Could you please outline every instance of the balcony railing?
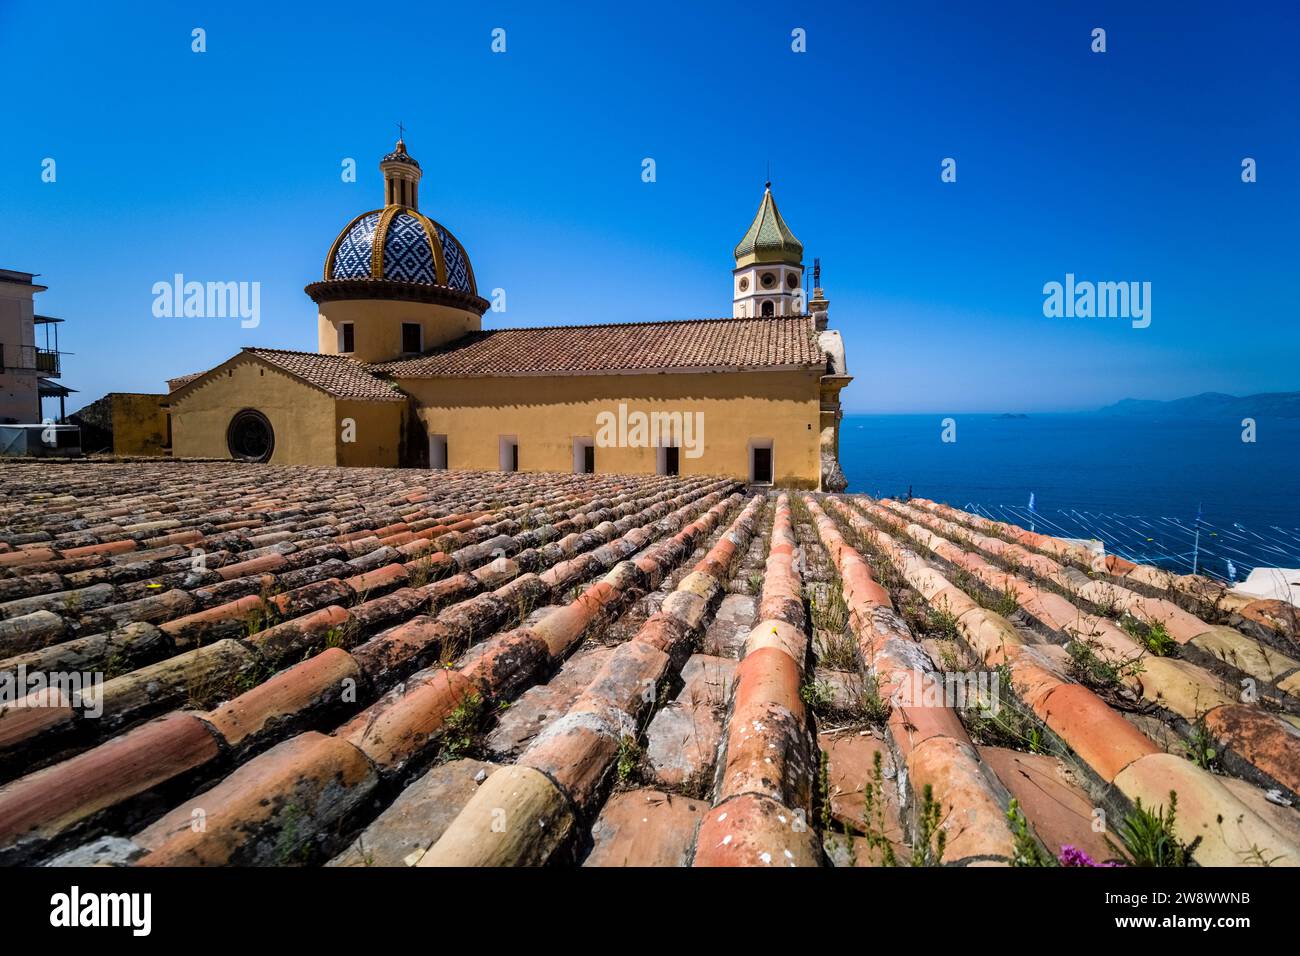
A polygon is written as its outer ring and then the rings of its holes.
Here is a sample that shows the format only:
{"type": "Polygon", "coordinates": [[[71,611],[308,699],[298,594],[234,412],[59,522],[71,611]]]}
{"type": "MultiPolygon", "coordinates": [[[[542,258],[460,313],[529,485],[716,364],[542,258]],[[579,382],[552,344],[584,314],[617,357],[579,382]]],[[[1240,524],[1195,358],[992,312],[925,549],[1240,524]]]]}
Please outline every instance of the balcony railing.
{"type": "Polygon", "coordinates": [[[38,373],[55,377],[60,376],[60,353],[52,350],[37,348],[35,358],[38,373]]]}

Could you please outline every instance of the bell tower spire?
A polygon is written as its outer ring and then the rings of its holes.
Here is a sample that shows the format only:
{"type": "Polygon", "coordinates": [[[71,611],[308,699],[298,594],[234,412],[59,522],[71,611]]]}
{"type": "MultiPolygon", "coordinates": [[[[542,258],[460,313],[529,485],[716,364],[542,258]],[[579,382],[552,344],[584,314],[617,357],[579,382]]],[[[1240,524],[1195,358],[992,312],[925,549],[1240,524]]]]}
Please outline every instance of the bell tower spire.
{"type": "Polygon", "coordinates": [[[733,317],[741,318],[800,314],[806,311],[802,286],[803,267],[802,260],[803,247],[781,217],[768,180],[757,214],[743,238],[734,250],[735,266],[733,270],[733,317]]]}

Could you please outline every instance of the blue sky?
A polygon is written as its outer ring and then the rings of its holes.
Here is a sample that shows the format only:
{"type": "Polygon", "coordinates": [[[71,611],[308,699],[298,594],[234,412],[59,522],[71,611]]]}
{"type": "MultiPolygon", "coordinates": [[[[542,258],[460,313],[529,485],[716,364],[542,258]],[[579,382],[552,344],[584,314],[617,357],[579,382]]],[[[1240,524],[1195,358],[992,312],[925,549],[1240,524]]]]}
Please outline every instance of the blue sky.
{"type": "Polygon", "coordinates": [[[314,349],[315,309],[301,288],[318,277],[330,241],[353,215],[382,204],[378,158],[391,147],[398,119],[425,172],[420,207],[454,231],[470,252],[481,289],[505,288],[508,312],[487,314],[486,325],[538,325],[730,315],[731,251],[756,211],[768,162],[780,208],[810,257],[821,256],[833,325],[843,331],[856,380],[844,394],[847,410],[901,412],[1086,410],[1125,397],[1172,398],[1209,389],[1242,393],[1300,388],[1296,225],[1300,222],[1299,15],[1294,4],[1079,3],[699,4],[606,5],[269,3],[80,4],[0,0],[0,69],[9,106],[0,158],[0,266],[41,273],[50,290],[37,298],[38,311],[64,317],[65,381],[86,402],[108,391],[161,391],[163,378],[210,367],[244,345],[314,349]],[[247,330],[231,319],[155,319],[151,287],[180,271],[189,279],[261,282],[261,326],[247,330]],[[1152,325],[1136,330],[1125,320],[1044,318],[1042,286],[1070,272],[1082,279],[1152,283],[1152,325]],[[1242,158],[1258,160],[1258,183],[1241,183],[1242,158]],[[1090,52],[1092,28],[1107,29],[1107,53],[1090,52]],[[940,182],[942,158],[957,159],[957,183],[940,182]],[[191,53],[192,28],[207,30],[207,53],[191,53]],[[490,52],[494,27],[506,29],[507,53],[490,52]],[[657,182],[641,182],[642,158],[656,159],[657,182]],[[343,158],[357,159],[357,182],[340,180],[343,158]],[[57,182],[41,182],[43,158],[57,160],[57,182]],[[791,51],[792,29],[806,29],[807,53],[791,51]]]}

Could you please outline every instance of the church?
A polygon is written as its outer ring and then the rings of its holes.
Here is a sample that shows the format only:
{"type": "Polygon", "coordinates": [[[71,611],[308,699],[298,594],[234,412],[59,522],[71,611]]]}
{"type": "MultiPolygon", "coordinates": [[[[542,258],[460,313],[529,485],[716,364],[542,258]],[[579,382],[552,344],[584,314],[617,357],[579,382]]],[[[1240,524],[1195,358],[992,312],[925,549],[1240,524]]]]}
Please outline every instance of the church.
{"type": "Polygon", "coordinates": [[[170,380],[167,399],[173,457],[224,458],[292,464],[593,473],[710,474],[784,487],[839,491],[846,485],[838,460],[840,391],[849,383],[841,335],[828,327],[828,303],[815,268],[811,298],[806,294],[802,246],[782,218],[768,183],[754,219],[734,251],[732,316],[724,318],[485,330],[481,319],[491,304],[481,295],[468,251],[451,231],[419,209],[420,166],[401,140],[382,160],[384,206],[355,216],[336,236],[325,257],[322,278],[304,289],[317,307],[318,348],[314,353],[249,347],[209,371],[170,380]]]}

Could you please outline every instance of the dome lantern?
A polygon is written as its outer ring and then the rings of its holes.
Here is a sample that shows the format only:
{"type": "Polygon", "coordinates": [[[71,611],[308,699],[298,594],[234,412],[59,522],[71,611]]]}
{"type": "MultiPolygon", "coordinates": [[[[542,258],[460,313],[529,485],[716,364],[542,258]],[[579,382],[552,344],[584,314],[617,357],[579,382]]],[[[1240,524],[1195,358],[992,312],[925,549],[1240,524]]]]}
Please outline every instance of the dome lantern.
{"type": "Polygon", "coordinates": [[[380,168],[384,176],[385,184],[385,204],[406,206],[413,210],[418,209],[418,186],[422,173],[419,163],[408,154],[403,139],[399,138],[393,151],[384,156],[380,162],[380,168]]]}

